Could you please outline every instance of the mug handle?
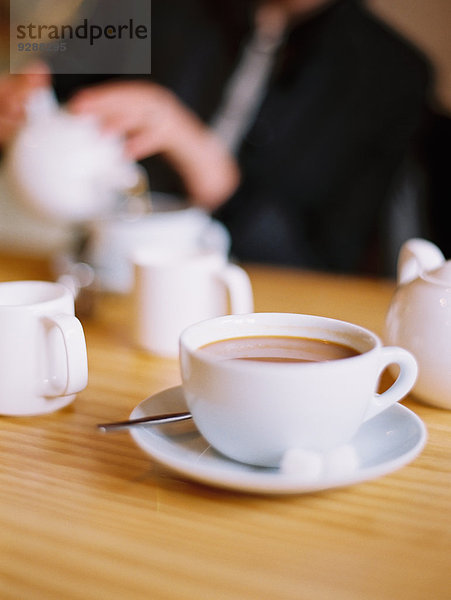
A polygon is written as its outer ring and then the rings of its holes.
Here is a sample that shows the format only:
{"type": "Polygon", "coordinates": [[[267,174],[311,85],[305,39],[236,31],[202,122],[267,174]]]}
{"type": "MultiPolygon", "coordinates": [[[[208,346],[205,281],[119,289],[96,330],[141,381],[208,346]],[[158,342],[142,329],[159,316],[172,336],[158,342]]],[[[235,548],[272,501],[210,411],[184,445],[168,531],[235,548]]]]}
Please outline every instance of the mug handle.
{"type": "Polygon", "coordinates": [[[412,388],[416,380],[418,371],[417,363],[412,354],[403,348],[393,346],[381,347],[381,357],[380,374],[387,367],[392,364],[399,364],[400,370],[397,378],[390,388],[381,394],[375,393],[369,405],[363,421],[367,421],[397,402],[407,395],[412,388]]]}
{"type": "Polygon", "coordinates": [[[56,376],[48,377],[44,383],[44,396],[51,398],[54,397],[71,395],[81,391],[86,387],[88,379],[87,355],[85,338],[82,326],[79,320],[73,315],[62,314],[43,318],[47,331],[48,335],[53,328],[57,328],[60,331],[64,345],[65,352],[66,374],[65,382],[62,385],[57,382],[56,376]]]}
{"type": "Polygon", "coordinates": [[[254,307],[252,286],[249,278],[245,270],[238,266],[233,264],[228,264],[219,274],[219,278],[227,288],[230,300],[230,310],[231,314],[245,314],[253,312],[254,307]]]}

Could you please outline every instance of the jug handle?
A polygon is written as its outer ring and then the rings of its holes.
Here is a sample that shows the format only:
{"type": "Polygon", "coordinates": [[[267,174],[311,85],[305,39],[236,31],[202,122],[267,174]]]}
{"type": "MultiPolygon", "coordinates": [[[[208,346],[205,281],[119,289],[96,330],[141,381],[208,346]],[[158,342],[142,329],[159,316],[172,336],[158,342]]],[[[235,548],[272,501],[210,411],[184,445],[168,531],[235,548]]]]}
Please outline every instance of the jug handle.
{"type": "Polygon", "coordinates": [[[423,272],[432,270],[440,266],[445,260],[444,255],[436,245],[427,240],[419,238],[412,238],[404,243],[401,248],[398,260],[397,276],[398,284],[405,284],[410,282],[420,276],[423,272]]]}

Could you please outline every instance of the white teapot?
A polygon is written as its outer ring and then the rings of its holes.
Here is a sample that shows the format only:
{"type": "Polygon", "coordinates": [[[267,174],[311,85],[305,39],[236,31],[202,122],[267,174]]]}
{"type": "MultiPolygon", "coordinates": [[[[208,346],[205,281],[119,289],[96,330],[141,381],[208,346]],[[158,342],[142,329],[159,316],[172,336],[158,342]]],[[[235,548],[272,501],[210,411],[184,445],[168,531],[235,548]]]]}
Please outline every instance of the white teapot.
{"type": "Polygon", "coordinates": [[[13,196],[27,208],[46,220],[63,223],[83,223],[115,212],[128,191],[139,183],[141,172],[134,162],[125,158],[121,140],[115,136],[103,134],[94,118],[71,114],[59,106],[51,88],[43,88],[34,92],[26,106],[26,122],[7,149],[5,160],[5,171],[13,196]]]}
{"type": "Polygon", "coordinates": [[[385,336],[387,343],[403,347],[411,352],[417,360],[419,368],[418,379],[413,391],[420,400],[439,407],[451,409],[451,260],[446,261],[441,251],[432,243],[423,239],[415,238],[409,240],[402,246],[398,261],[398,285],[387,314],[385,336]]]}

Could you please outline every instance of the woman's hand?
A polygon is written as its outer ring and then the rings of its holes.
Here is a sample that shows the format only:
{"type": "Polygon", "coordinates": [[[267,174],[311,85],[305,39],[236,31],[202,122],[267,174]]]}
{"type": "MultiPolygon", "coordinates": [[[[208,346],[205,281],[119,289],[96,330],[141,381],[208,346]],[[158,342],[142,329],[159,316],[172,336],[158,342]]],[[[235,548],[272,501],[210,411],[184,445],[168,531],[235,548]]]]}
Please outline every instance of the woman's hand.
{"type": "Polygon", "coordinates": [[[43,62],[36,62],[28,66],[26,73],[6,75],[0,77],[0,144],[5,144],[11,139],[23,123],[25,118],[25,105],[32,92],[38,88],[49,86],[51,81],[51,76],[48,67],[43,62]]]}
{"type": "Polygon", "coordinates": [[[69,109],[74,112],[94,115],[99,121],[104,129],[123,137],[127,154],[133,159],[138,160],[153,154],[162,153],[178,172],[185,184],[188,194],[195,203],[213,209],[229,197],[236,187],[239,180],[238,169],[234,160],[211,130],[207,127],[167,89],[149,82],[111,82],[87,88],[76,94],[68,104],[69,109]]]}

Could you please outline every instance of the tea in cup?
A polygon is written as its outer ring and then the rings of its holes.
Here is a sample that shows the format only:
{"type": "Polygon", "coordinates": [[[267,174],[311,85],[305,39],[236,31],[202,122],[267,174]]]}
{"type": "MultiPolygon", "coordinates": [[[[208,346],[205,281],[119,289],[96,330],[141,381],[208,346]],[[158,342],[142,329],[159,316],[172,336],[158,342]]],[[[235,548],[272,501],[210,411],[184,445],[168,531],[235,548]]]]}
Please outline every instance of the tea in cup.
{"type": "Polygon", "coordinates": [[[133,293],[134,302],[133,321],[135,342],[140,347],[154,354],[177,358],[179,350],[179,335],[190,324],[217,316],[232,313],[247,313],[253,310],[253,297],[251,283],[245,271],[237,265],[229,263],[225,254],[221,251],[193,249],[148,246],[137,249],[133,254],[134,274],[135,283],[133,293]]]}
{"type": "Polygon", "coordinates": [[[63,284],[41,281],[0,282],[0,414],[13,416],[42,414],[52,412],[65,406],[74,400],[76,394],[86,387],[88,374],[85,338],[81,324],[74,314],[74,299],[72,293],[63,284]]]}
{"type": "Polygon", "coordinates": [[[409,392],[415,382],[417,371],[415,359],[409,352],[397,347],[383,347],[379,338],[373,333],[357,325],[325,317],[285,313],[256,313],[245,315],[230,315],[201,322],[188,327],[180,336],[180,361],[184,395],[189,409],[200,432],[215,449],[234,460],[259,466],[278,467],[288,452],[296,450],[315,453],[330,452],[348,443],[363,423],[394,404],[409,392]],[[381,373],[389,364],[397,364],[400,369],[397,379],[389,389],[378,395],[376,391],[381,373]]]}

